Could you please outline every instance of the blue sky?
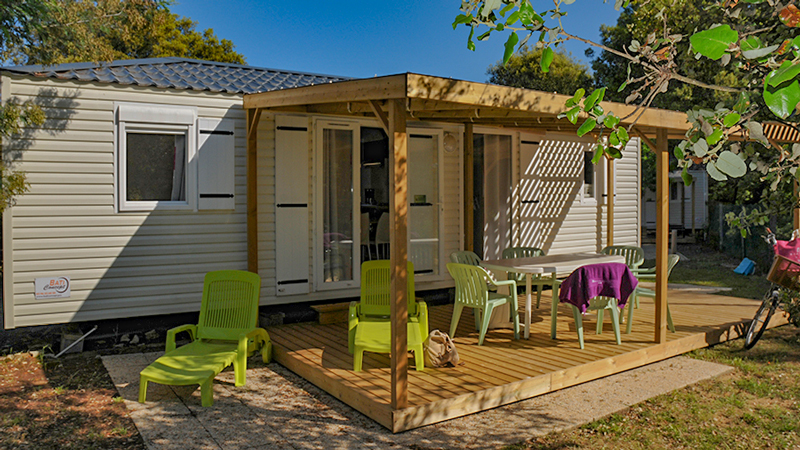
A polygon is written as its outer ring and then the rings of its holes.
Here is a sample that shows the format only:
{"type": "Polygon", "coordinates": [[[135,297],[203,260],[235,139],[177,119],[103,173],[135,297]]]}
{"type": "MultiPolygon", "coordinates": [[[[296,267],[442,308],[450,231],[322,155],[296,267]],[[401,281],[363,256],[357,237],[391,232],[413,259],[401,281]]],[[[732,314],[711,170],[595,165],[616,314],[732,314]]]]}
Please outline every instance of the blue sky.
{"type": "MultiPolygon", "coordinates": [[[[410,72],[482,82],[487,81],[486,69],[502,58],[505,37],[479,42],[475,53],[466,48],[467,28],[462,26],[454,31],[451,25],[459,10],[460,0],[358,1],[296,1],[270,2],[254,0],[177,0],[170,8],[173,13],[189,17],[198,23],[197,30],[212,28],[218,37],[232,40],[249,65],[271,68],[356,77],[368,77],[410,72]]],[[[615,25],[618,15],[611,4],[599,0],[579,0],[565,9],[570,13],[563,20],[566,31],[598,42],[600,24],[615,25]]],[[[575,42],[565,48],[588,66],[584,53],[586,45],[575,42]]],[[[551,5],[550,1],[534,0],[534,6],[551,5]]]]}

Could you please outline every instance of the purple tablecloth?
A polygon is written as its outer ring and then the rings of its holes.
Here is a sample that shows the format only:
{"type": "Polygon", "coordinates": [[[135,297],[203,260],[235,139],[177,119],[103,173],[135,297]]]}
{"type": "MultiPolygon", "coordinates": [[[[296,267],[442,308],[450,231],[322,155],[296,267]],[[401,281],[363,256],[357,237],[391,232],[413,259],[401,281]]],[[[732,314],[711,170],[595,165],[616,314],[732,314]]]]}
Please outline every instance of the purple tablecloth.
{"type": "Polygon", "coordinates": [[[591,299],[598,296],[604,296],[616,298],[620,309],[624,307],[628,298],[639,282],[624,263],[602,263],[582,266],[574,271],[562,282],[559,295],[560,301],[576,306],[582,314],[585,313],[591,299]]]}

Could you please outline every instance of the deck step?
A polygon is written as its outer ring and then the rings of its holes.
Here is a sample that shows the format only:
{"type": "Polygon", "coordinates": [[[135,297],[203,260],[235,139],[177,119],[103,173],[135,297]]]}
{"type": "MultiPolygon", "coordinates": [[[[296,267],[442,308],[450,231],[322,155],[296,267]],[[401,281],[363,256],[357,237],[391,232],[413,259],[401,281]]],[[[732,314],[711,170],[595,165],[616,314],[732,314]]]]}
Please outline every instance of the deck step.
{"type": "Polygon", "coordinates": [[[342,302],[338,303],[318,305],[311,306],[311,308],[318,312],[319,325],[347,322],[348,316],[348,311],[350,302],[342,302]]]}

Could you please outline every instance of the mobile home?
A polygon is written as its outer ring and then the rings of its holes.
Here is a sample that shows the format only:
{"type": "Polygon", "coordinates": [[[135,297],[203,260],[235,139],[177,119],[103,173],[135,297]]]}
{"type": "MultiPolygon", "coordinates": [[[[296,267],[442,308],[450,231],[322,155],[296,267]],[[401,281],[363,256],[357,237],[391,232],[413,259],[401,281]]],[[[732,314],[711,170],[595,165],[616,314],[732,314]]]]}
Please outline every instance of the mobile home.
{"type": "MultiPolygon", "coordinates": [[[[198,311],[204,273],[211,270],[256,268],[262,279],[261,305],[330,301],[358,296],[360,262],[388,256],[389,145],[380,102],[274,108],[252,116],[243,106],[246,95],[326,83],[332,91],[349,89],[348,78],[174,58],[159,58],[100,64],[68,64],[49,67],[11,67],[0,70],[1,101],[29,101],[42,107],[47,117],[45,125],[3,140],[4,156],[28,176],[31,189],[3,214],[3,307],[5,328],[198,311]],[[252,159],[248,159],[248,121],[255,128],[252,159]]],[[[533,129],[509,117],[485,121],[480,108],[468,109],[462,124],[439,118],[466,110],[441,111],[442,116],[415,116],[414,104],[408,102],[408,255],[414,266],[417,291],[453,287],[445,265],[451,252],[471,247],[485,259],[498,258],[505,246],[538,246],[551,253],[600,250],[607,243],[607,187],[613,186],[613,243],[639,245],[641,212],[639,142],[634,138],[614,164],[591,164],[593,138],[579,138],[556,123],[533,129]]],[[[406,73],[385,79],[445,80],[406,73]]]]}

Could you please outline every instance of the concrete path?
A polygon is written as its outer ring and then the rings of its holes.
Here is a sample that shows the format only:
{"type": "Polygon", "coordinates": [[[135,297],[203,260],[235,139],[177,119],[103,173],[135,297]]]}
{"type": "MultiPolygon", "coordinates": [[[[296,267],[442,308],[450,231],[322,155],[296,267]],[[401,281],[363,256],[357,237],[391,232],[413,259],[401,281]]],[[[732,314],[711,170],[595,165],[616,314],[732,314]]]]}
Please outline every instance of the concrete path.
{"type": "Polygon", "coordinates": [[[215,404],[208,409],[200,406],[200,390],[196,387],[171,387],[150,383],[146,405],[138,404],[138,372],[160,355],[159,353],[106,356],[103,361],[145,442],[152,449],[345,449],[367,448],[495,449],[548,433],[572,428],[623,410],[645,400],[731,371],[732,367],[682,357],[678,357],[503,407],[398,434],[394,434],[276,363],[265,365],[256,358],[250,360],[246,387],[234,387],[233,371],[225,371],[216,378],[214,385],[215,404]]]}

